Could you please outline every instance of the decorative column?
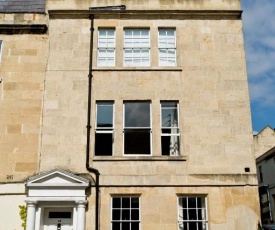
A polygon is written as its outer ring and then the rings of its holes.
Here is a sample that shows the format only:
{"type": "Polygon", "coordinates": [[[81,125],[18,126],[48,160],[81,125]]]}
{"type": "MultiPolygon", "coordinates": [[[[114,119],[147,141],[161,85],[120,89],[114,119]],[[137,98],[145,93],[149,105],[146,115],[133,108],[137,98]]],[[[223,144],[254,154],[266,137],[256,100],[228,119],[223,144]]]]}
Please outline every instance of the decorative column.
{"type": "Polygon", "coordinates": [[[37,201],[26,201],[27,207],[27,217],[26,226],[26,230],[35,230],[35,223],[36,207],[37,201]]]}
{"type": "Polygon", "coordinates": [[[79,200],[81,201],[76,201],[77,207],[77,230],[85,230],[85,210],[87,202],[86,200],[79,200]]]}

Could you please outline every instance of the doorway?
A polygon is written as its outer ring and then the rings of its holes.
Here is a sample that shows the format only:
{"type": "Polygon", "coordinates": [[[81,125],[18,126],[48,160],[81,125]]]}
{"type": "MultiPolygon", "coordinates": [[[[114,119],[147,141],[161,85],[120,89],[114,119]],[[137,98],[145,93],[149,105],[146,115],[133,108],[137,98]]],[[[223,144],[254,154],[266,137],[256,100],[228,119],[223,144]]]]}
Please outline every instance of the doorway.
{"type": "Polygon", "coordinates": [[[44,226],[43,230],[73,230],[73,208],[45,208],[44,213],[44,226]]]}

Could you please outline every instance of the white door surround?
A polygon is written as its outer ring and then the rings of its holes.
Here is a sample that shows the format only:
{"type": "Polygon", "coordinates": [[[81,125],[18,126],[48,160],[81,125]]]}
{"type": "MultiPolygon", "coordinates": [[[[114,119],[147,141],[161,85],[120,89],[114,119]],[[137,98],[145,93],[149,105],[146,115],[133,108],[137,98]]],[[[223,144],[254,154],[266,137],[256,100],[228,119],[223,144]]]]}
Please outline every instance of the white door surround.
{"type": "MultiPolygon", "coordinates": [[[[43,226],[50,222],[54,223],[54,220],[49,220],[46,213],[50,210],[72,210],[71,222],[72,228],[65,228],[65,222],[70,220],[59,219],[61,222],[64,221],[64,227],[59,229],[66,230],[85,230],[85,209],[87,204],[85,190],[89,185],[89,180],[75,175],[76,174],[59,169],[55,169],[30,178],[26,181],[26,186],[28,189],[28,199],[26,200],[28,212],[27,219],[27,225],[26,230],[44,230],[43,226]]],[[[56,225],[54,229],[61,225],[56,225]]],[[[45,230],[48,230],[46,226],[45,230]]]]}

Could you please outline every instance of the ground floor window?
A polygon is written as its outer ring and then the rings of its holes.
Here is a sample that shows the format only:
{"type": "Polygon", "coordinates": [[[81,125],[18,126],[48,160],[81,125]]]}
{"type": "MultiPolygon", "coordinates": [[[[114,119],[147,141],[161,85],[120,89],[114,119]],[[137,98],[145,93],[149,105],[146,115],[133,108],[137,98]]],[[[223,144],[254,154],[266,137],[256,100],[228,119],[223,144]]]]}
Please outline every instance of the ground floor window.
{"type": "Polygon", "coordinates": [[[208,220],[207,221],[206,201],[206,197],[199,197],[183,196],[178,198],[178,229],[181,230],[208,230],[207,226],[208,220]]]}
{"type": "Polygon", "coordinates": [[[112,230],[139,230],[140,228],[140,214],[139,197],[133,196],[135,197],[113,197],[112,200],[112,218],[111,220],[112,230]]]}

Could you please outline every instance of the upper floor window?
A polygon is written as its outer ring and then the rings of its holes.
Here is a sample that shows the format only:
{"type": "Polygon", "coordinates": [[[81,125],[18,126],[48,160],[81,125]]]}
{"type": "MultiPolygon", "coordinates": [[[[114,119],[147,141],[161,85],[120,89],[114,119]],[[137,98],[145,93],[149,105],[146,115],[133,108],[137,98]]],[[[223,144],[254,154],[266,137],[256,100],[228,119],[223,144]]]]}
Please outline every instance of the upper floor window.
{"type": "Polygon", "coordinates": [[[178,230],[206,230],[208,229],[207,224],[208,223],[206,207],[206,198],[204,197],[190,197],[186,196],[188,197],[179,197],[178,200],[178,230]]]}
{"type": "Polygon", "coordinates": [[[164,101],[162,102],[161,103],[161,147],[162,155],[179,155],[179,149],[180,145],[179,138],[180,137],[179,130],[179,125],[178,102],[168,101],[164,101]]]}
{"type": "Polygon", "coordinates": [[[162,66],[176,66],[176,33],[175,29],[159,29],[158,34],[158,39],[159,59],[159,65],[162,66]]]}
{"type": "Polygon", "coordinates": [[[112,226],[112,230],[139,230],[140,228],[140,212],[139,201],[139,197],[113,197],[112,200],[112,218],[111,222],[112,226]]]}
{"type": "Polygon", "coordinates": [[[124,32],[124,66],[150,66],[150,34],[149,29],[125,29],[124,32]]]}
{"type": "Polygon", "coordinates": [[[95,139],[95,156],[112,156],[113,148],[113,133],[114,129],[113,124],[113,102],[97,102],[96,107],[96,118],[95,139]]]}
{"type": "Polygon", "coordinates": [[[109,28],[108,29],[104,28],[99,28],[98,33],[98,50],[97,65],[100,66],[115,66],[115,29],[109,28]]]}
{"type": "Polygon", "coordinates": [[[136,102],[125,102],[124,105],[124,155],[149,155],[151,152],[151,122],[150,115],[151,117],[150,108],[150,102],[146,101],[140,101],[136,102]]]}

